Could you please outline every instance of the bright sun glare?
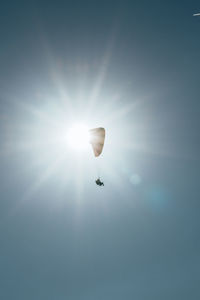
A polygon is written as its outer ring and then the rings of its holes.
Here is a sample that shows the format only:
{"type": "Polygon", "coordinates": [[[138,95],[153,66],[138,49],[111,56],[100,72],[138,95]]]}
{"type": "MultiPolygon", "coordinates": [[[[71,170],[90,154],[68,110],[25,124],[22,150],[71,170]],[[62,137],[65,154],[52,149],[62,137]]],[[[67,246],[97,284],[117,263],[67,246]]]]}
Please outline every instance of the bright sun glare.
{"type": "Polygon", "coordinates": [[[69,129],[68,134],[68,138],[67,136],[69,146],[73,148],[75,150],[79,150],[81,151],[87,148],[89,144],[89,129],[86,125],[82,124],[75,124],[69,129]]]}
{"type": "MultiPolygon", "coordinates": [[[[23,198],[27,199],[33,196],[42,186],[46,182],[52,178],[56,178],[60,181],[60,186],[65,191],[68,182],[70,183],[74,181],[78,198],[82,196],[84,182],[98,177],[102,169],[106,176],[112,179],[114,184],[121,183],[120,175],[124,177],[124,172],[129,177],[132,184],[139,184],[140,178],[131,173],[129,166],[129,158],[124,155],[125,151],[139,150],[146,152],[148,148],[146,142],[146,131],[149,132],[149,123],[145,124],[146,116],[142,114],[137,116],[137,112],[142,112],[142,106],[146,98],[142,101],[138,100],[132,101],[132,94],[127,94],[128,100],[124,103],[120,90],[105,93],[106,89],[102,89],[107,73],[108,60],[110,56],[106,54],[100,65],[96,78],[91,82],[91,76],[93,76],[93,67],[88,65],[88,76],[82,78],[82,74],[86,72],[85,65],[80,65],[80,71],[78,73],[77,81],[80,86],[75,92],[66,86],[67,77],[57,70],[57,64],[52,74],[52,79],[54,84],[53,95],[46,95],[42,88],[38,87],[38,91],[35,104],[35,96],[27,102],[26,99],[17,99],[16,114],[16,120],[14,120],[11,127],[5,123],[6,129],[5,154],[28,153],[27,157],[31,156],[30,165],[27,171],[32,170],[39,174],[23,198]],[[103,149],[103,156],[101,155],[96,159],[90,140],[90,129],[99,127],[103,126],[109,134],[106,138],[106,149],[103,149]],[[135,123],[132,125],[132,115],[135,109],[135,123]],[[121,173],[117,172],[121,169],[121,173]],[[134,135],[134,142],[132,138],[134,135]]],[[[50,67],[55,65],[52,60],[50,67]]],[[[79,70],[79,64],[76,69],[79,70]]],[[[155,150],[152,147],[151,152],[155,150]]]]}

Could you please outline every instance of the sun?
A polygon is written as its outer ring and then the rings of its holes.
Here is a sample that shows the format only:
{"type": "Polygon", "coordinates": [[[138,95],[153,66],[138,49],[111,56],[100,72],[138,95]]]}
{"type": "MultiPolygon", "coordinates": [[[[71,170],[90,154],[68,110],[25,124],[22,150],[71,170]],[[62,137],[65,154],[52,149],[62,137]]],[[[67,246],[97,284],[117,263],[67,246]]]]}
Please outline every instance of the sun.
{"type": "Polygon", "coordinates": [[[68,145],[73,149],[77,151],[82,151],[88,148],[89,144],[89,137],[90,139],[89,132],[89,127],[84,124],[80,123],[76,123],[78,124],[74,124],[71,128],[70,126],[67,136],[68,145]]]}

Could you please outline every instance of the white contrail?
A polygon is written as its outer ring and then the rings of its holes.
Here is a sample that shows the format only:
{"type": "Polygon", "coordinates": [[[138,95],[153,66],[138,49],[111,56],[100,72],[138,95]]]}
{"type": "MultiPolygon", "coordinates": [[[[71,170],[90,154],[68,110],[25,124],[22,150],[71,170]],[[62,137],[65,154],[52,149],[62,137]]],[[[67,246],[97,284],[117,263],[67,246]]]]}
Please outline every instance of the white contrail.
{"type": "Polygon", "coordinates": [[[197,14],[193,14],[193,16],[200,16],[200,13],[195,13],[197,14]]]}

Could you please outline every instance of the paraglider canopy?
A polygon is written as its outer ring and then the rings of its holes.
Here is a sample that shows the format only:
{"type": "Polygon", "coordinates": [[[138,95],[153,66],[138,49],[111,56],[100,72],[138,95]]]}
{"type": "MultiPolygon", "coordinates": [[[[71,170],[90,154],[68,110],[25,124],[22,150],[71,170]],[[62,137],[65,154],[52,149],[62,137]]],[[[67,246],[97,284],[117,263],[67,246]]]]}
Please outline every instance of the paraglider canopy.
{"type": "Polygon", "coordinates": [[[100,127],[101,128],[97,128],[91,129],[89,131],[89,136],[90,134],[89,142],[91,143],[95,157],[98,157],[102,152],[104,144],[105,138],[105,129],[100,127]]]}

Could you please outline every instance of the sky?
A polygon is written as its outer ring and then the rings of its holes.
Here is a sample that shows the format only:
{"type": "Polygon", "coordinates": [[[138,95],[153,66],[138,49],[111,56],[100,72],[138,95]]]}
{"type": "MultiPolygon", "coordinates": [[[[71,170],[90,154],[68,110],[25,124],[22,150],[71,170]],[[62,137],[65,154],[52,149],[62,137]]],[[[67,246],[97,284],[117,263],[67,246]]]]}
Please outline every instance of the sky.
{"type": "Polygon", "coordinates": [[[6,300],[67,300],[117,300],[121,299],[154,300],[196,300],[200,298],[199,280],[200,276],[199,204],[200,152],[200,104],[199,100],[200,90],[199,76],[200,64],[200,17],[193,17],[194,13],[200,12],[200,1],[149,1],[145,0],[125,1],[2,1],[0,13],[0,218],[0,298],[6,300]],[[102,156],[94,158],[91,147],[84,151],[73,150],[66,140],[68,130],[76,123],[86,124],[88,128],[103,127],[107,130],[102,156]],[[99,175],[105,187],[96,186],[95,181],[99,175]]]}

